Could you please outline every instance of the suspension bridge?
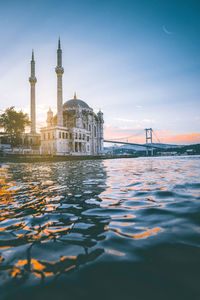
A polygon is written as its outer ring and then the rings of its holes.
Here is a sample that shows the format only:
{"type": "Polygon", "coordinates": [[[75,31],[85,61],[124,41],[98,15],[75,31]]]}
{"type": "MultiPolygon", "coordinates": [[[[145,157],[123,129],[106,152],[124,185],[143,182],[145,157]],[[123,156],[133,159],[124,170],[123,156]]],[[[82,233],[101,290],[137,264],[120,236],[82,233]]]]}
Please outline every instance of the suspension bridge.
{"type": "Polygon", "coordinates": [[[163,148],[153,144],[153,134],[157,141],[157,142],[161,144],[161,142],[154,130],[151,128],[146,128],[145,131],[146,138],[146,142],[145,144],[141,144],[137,143],[129,142],[127,140],[134,137],[134,136],[125,137],[121,138],[119,138],[116,140],[104,139],[104,142],[107,143],[130,145],[134,146],[138,146],[145,147],[148,154],[149,149],[151,151],[151,155],[153,155],[153,149],[163,149],[163,148]],[[127,141],[122,141],[125,140],[127,141]]]}

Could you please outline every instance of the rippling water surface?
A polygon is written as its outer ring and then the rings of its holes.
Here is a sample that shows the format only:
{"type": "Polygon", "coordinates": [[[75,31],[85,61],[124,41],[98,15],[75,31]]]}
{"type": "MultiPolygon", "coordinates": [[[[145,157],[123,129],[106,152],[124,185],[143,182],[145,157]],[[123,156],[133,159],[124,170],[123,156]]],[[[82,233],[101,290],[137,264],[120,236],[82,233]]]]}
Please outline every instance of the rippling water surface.
{"type": "Polygon", "coordinates": [[[125,299],[200,299],[200,157],[169,157],[165,158],[144,158],[130,159],[79,161],[32,164],[2,164],[0,171],[0,298],[7,299],[125,299]]]}

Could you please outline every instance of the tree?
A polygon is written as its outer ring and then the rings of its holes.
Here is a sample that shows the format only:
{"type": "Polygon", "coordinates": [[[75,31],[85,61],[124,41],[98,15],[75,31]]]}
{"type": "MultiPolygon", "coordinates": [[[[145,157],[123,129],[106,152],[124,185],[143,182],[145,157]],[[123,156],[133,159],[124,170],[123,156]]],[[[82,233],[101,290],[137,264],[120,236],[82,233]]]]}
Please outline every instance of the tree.
{"type": "Polygon", "coordinates": [[[0,128],[3,128],[4,130],[9,136],[10,141],[11,145],[12,148],[21,144],[21,134],[24,133],[26,125],[30,125],[30,121],[29,120],[28,115],[23,113],[22,110],[18,112],[14,109],[14,106],[10,106],[12,107],[6,109],[5,112],[0,115],[0,128]]]}

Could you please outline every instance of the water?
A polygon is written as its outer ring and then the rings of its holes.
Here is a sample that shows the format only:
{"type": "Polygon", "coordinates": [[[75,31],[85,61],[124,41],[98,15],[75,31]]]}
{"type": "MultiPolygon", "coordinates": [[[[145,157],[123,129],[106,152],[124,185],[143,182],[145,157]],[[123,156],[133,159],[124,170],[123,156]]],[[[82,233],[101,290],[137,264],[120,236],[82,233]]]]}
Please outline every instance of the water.
{"type": "Polygon", "coordinates": [[[139,299],[200,299],[200,157],[187,157],[144,158],[130,159],[80,161],[33,164],[2,164],[0,170],[0,298],[5,299],[139,299]]]}

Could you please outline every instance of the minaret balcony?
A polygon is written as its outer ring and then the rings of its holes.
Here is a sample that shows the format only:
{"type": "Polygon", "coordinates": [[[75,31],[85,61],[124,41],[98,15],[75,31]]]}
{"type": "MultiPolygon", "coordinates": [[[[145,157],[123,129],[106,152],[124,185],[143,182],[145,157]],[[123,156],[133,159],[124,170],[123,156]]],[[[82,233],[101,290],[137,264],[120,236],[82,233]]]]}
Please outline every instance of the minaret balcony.
{"type": "Polygon", "coordinates": [[[64,72],[64,68],[60,66],[57,66],[55,69],[55,71],[58,75],[61,74],[61,76],[64,72]]]}
{"type": "Polygon", "coordinates": [[[29,77],[29,81],[31,84],[35,84],[37,81],[36,77],[29,77]]]}

